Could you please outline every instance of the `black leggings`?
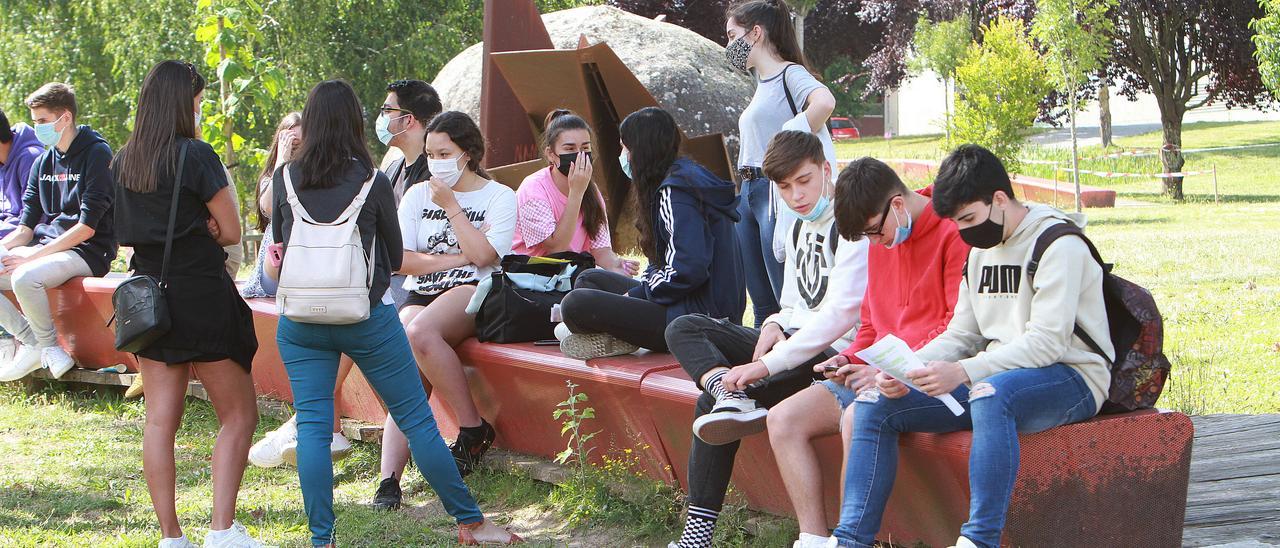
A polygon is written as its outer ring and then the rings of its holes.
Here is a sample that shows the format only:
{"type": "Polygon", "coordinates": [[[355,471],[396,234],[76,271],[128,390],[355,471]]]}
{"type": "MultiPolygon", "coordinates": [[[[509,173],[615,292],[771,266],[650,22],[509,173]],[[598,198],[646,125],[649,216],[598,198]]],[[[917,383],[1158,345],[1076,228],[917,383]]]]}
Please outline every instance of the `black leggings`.
{"type": "Polygon", "coordinates": [[[562,299],[561,308],[564,322],[571,332],[580,334],[607,333],[619,339],[653,351],[667,352],[667,346],[664,336],[667,320],[667,308],[642,299],[626,296],[627,291],[639,286],[641,282],[621,274],[601,269],[591,269],[580,274],[574,284],[575,288],[562,299]]]}

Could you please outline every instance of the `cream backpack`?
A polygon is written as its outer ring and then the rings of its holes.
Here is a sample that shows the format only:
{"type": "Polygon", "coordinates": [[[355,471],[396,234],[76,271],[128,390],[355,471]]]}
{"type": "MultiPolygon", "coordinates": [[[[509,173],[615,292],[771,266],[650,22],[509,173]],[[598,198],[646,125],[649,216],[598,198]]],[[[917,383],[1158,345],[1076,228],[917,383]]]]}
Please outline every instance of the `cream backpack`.
{"type": "Polygon", "coordinates": [[[377,170],[363,185],[351,204],[332,222],[322,223],[314,220],[300,202],[290,176],[290,170],[286,168],[283,175],[287,198],[294,220],[290,231],[286,253],[281,268],[276,300],[278,313],[294,321],[304,323],[340,325],[357,323],[368,318],[370,314],[369,296],[375,269],[373,252],[365,253],[356,222],[377,175],[377,170]]]}

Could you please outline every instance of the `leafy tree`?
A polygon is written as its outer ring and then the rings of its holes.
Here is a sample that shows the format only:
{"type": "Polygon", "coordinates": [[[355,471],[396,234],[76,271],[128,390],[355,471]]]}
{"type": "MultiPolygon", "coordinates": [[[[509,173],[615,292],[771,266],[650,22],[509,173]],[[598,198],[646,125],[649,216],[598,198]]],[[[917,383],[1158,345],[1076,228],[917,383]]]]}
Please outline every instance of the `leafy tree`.
{"type": "Polygon", "coordinates": [[[953,124],[953,136],[960,142],[979,144],[989,149],[1005,162],[1013,172],[1020,167],[1017,156],[1024,142],[1024,132],[1031,127],[1038,113],[1040,101],[1048,91],[1046,69],[1042,58],[1027,36],[1025,26],[1020,19],[1002,17],[983,27],[984,42],[971,45],[956,72],[958,95],[953,124]]]}
{"type": "Polygon", "coordinates": [[[1045,61],[1049,69],[1049,76],[1055,88],[1068,98],[1072,148],[1072,178],[1075,189],[1076,210],[1081,211],[1078,146],[1076,116],[1078,109],[1077,92],[1089,82],[1090,75],[1098,70],[1109,53],[1108,37],[1112,29],[1111,21],[1106,15],[1116,0],[1038,0],[1038,8],[1031,31],[1032,36],[1046,49],[1045,61]]]}
{"type": "Polygon", "coordinates": [[[1255,56],[1257,61],[1262,82],[1275,96],[1280,96],[1280,0],[1260,0],[1260,4],[1264,10],[1264,15],[1252,21],[1251,26],[1256,33],[1253,37],[1253,41],[1256,48],[1255,56]]]}
{"type": "Polygon", "coordinates": [[[915,49],[917,54],[913,68],[915,72],[933,71],[944,84],[944,102],[945,122],[948,144],[951,138],[951,100],[956,69],[965,55],[968,47],[972,41],[971,24],[967,17],[962,15],[951,20],[934,23],[922,14],[915,27],[915,49]]]}
{"type": "MultiPolygon", "coordinates": [[[[1267,104],[1271,100],[1260,75],[1250,23],[1266,15],[1257,0],[1120,0],[1112,11],[1115,29],[1112,47],[1115,55],[1110,74],[1121,83],[1121,93],[1131,98],[1144,91],[1154,94],[1159,107],[1164,140],[1161,157],[1165,172],[1180,172],[1185,163],[1182,153],[1182,125],[1185,112],[1218,101],[1229,106],[1267,104]]],[[[1183,198],[1182,178],[1165,178],[1164,193],[1177,201],[1183,198]]]]}

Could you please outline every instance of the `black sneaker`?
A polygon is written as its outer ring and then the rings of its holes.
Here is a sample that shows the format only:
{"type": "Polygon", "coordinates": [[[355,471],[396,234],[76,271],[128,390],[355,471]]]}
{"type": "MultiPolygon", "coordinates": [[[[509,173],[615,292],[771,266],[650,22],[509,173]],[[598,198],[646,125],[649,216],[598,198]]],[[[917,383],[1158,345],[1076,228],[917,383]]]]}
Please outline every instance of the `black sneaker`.
{"type": "Polygon", "coordinates": [[[377,490],[371,504],[373,508],[390,511],[400,508],[402,503],[402,491],[400,487],[398,479],[394,477],[389,477],[381,481],[377,490]]]}
{"type": "Polygon", "coordinates": [[[466,429],[460,429],[457,439],[449,447],[461,476],[465,477],[473,472],[491,446],[496,436],[496,431],[491,425],[482,419],[482,423],[478,428],[482,429],[480,434],[469,433],[466,429]]]}

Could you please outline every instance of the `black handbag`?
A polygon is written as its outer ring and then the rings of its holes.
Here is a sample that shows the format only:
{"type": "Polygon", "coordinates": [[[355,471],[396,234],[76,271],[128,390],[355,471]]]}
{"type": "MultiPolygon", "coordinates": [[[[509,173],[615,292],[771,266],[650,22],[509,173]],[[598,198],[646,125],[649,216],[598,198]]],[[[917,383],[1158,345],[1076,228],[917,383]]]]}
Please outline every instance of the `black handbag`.
{"type": "Polygon", "coordinates": [[[171,326],[170,317],[164,292],[166,288],[166,279],[175,227],[179,196],[182,186],[182,176],[189,141],[184,141],[181,146],[173,190],[173,194],[169,216],[160,278],[148,275],[135,275],[122,282],[114,292],[112,298],[115,326],[115,349],[125,352],[136,353],[147,348],[156,340],[168,333],[171,326]]]}
{"type": "Polygon", "coordinates": [[[576,266],[572,279],[583,271],[595,266],[594,260],[589,254],[565,252],[554,254],[549,257],[566,261],[562,263],[529,263],[530,257],[521,255],[508,255],[501,261],[501,271],[491,274],[491,288],[476,315],[476,338],[482,342],[510,343],[527,342],[554,338],[554,324],[550,320],[550,313],[553,306],[561,301],[568,292],[556,291],[537,291],[518,287],[508,278],[507,273],[528,273],[546,276],[557,275],[570,265],[576,266]]]}

